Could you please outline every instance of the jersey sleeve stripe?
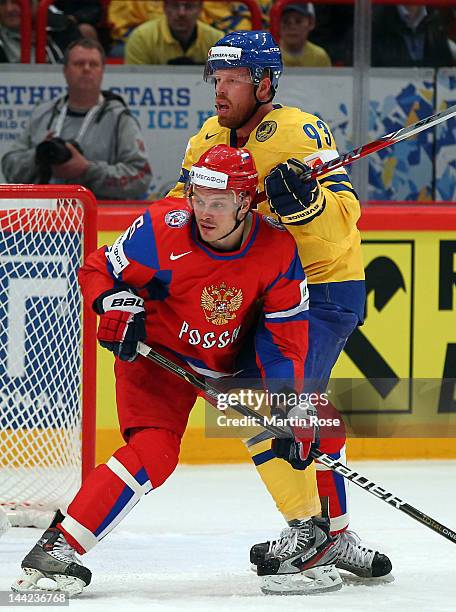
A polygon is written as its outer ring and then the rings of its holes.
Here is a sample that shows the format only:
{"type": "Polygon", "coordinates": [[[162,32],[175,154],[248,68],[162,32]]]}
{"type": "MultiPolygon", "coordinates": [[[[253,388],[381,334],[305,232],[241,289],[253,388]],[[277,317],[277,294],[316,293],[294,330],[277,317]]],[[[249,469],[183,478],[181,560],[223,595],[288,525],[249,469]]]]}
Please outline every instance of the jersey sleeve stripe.
{"type": "Polygon", "coordinates": [[[337,185],[324,185],[325,188],[334,193],[342,192],[344,191],[350,193],[355,196],[356,199],[358,199],[358,196],[355,190],[345,185],[339,184],[340,185],[335,184],[337,185]]]}
{"type": "Polygon", "coordinates": [[[307,307],[303,309],[299,312],[295,314],[288,317],[274,317],[274,313],[270,313],[269,315],[265,315],[268,324],[273,323],[277,323],[284,324],[284,318],[286,318],[288,323],[290,321],[292,322],[308,320],[309,318],[307,312],[309,309],[308,304],[307,307]]]}
{"type": "Polygon", "coordinates": [[[181,174],[178,180],[179,183],[181,183],[185,184],[187,181],[189,176],[189,172],[187,169],[183,168],[181,170],[181,174]]]}
{"type": "Polygon", "coordinates": [[[289,280],[301,280],[306,278],[303,270],[301,264],[297,265],[299,261],[299,255],[297,247],[295,247],[294,257],[286,273],[281,273],[265,288],[265,292],[270,291],[281,279],[285,278],[289,280]]]}
{"type": "Polygon", "coordinates": [[[256,466],[263,464],[272,459],[276,458],[276,456],[274,452],[270,449],[265,451],[264,451],[256,455],[252,456],[252,460],[256,466]]]}
{"type": "Polygon", "coordinates": [[[309,294],[306,279],[303,279],[300,284],[301,299],[298,305],[292,308],[287,310],[268,313],[265,313],[265,318],[269,320],[270,319],[274,319],[289,318],[299,314],[309,309],[309,294]]]}
{"type": "Polygon", "coordinates": [[[326,182],[345,182],[351,184],[350,180],[346,172],[342,173],[325,175],[326,176],[318,180],[322,184],[326,182]]]}

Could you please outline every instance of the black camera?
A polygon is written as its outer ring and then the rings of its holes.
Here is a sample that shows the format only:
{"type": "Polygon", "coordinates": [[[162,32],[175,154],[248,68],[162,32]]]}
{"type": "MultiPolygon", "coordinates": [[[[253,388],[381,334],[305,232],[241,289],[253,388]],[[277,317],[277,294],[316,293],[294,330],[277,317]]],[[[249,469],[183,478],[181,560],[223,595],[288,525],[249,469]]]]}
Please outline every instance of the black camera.
{"type": "MultiPolygon", "coordinates": [[[[71,151],[67,148],[63,139],[59,137],[55,137],[48,140],[43,141],[36,147],[35,160],[37,165],[56,165],[64,163],[70,160],[72,156],[71,151]]],[[[79,145],[76,141],[70,140],[69,142],[82,153],[82,151],[79,145]]]]}
{"type": "MultiPolygon", "coordinates": [[[[52,175],[52,171],[51,166],[62,164],[70,160],[72,156],[71,151],[66,147],[65,143],[66,141],[59,137],[55,137],[44,141],[37,145],[35,152],[35,163],[38,169],[39,178],[38,179],[39,183],[45,184],[48,183],[52,175]]],[[[82,154],[83,153],[81,148],[77,142],[73,140],[68,141],[82,154]]]]}

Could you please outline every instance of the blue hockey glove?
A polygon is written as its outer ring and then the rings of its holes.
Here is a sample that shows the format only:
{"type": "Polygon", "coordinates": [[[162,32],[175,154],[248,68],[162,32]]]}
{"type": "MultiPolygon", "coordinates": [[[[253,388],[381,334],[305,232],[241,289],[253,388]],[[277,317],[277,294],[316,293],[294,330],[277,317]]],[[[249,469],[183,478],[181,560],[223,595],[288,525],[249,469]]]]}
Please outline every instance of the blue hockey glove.
{"type": "Polygon", "coordinates": [[[281,223],[285,225],[300,225],[307,224],[323,212],[326,202],[318,181],[314,179],[303,181],[302,178],[310,168],[308,165],[296,159],[292,158],[285,163],[280,164],[273,169],[265,179],[265,191],[272,211],[278,216],[281,223]]]}

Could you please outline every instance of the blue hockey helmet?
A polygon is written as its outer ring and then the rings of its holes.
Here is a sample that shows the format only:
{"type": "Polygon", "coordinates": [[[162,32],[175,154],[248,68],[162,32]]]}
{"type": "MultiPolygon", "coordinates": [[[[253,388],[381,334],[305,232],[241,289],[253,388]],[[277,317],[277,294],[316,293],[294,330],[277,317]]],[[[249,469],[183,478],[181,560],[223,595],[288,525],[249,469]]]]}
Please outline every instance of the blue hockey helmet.
{"type": "Polygon", "coordinates": [[[283,66],[280,48],[268,31],[235,31],[228,34],[218,41],[209,51],[204,73],[204,80],[208,81],[218,69],[245,67],[249,69],[253,84],[258,85],[264,75],[264,70],[269,70],[273,91],[277,89],[279,79],[283,71],[283,66]]]}

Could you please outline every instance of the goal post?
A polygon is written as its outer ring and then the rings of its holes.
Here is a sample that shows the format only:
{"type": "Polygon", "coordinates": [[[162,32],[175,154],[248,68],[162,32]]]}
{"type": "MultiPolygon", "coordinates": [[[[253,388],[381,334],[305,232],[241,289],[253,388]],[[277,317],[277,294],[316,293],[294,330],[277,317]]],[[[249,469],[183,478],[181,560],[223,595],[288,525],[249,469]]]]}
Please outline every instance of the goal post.
{"type": "Polygon", "coordinates": [[[97,204],[92,192],[80,186],[62,185],[0,185],[0,505],[7,513],[13,525],[41,524],[59,508],[64,510],[95,462],[96,374],[96,318],[89,305],[84,305],[77,281],[77,272],[86,255],[97,247],[97,204]]]}

